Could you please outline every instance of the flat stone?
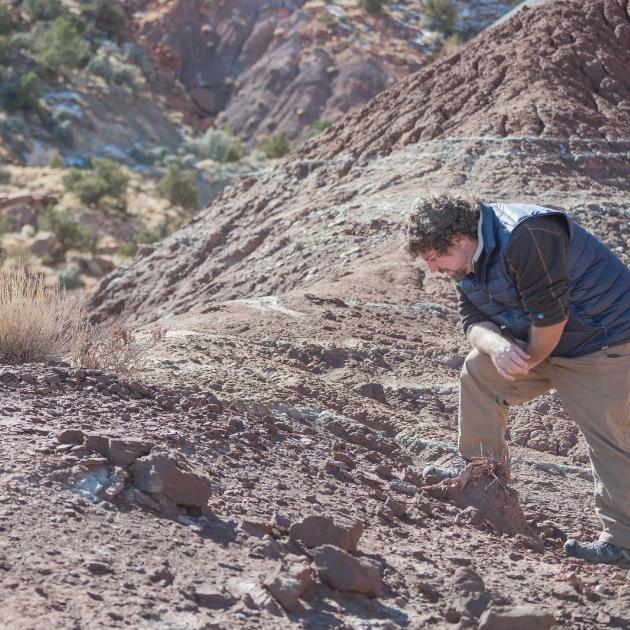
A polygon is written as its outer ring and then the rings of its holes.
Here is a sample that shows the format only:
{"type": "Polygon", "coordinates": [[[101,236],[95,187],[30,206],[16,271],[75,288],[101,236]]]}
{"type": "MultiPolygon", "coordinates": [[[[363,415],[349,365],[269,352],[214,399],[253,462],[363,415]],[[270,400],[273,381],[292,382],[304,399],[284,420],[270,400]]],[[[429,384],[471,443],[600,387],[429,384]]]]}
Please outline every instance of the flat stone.
{"type": "Polygon", "coordinates": [[[207,582],[199,585],[195,585],[194,590],[194,597],[198,604],[201,606],[213,609],[223,609],[228,608],[238,601],[235,597],[222,591],[212,583],[207,582]]]}
{"type": "Polygon", "coordinates": [[[511,608],[490,608],[484,612],[480,619],[478,630],[546,630],[552,627],[555,623],[554,615],[548,611],[542,610],[532,605],[524,605],[511,608]]]}
{"type": "Polygon", "coordinates": [[[395,491],[411,496],[415,495],[417,491],[417,487],[413,484],[400,480],[396,479],[390,482],[390,488],[395,491]]]}
{"type": "Polygon", "coordinates": [[[363,530],[363,524],[358,521],[350,521],[346,519],[333,521],[330,517],[315,515],[311,515],[291,525],[289,532],[290,537],[301,542],[308,548],[317,547],[321,545],[333,545],[347,551],[355,551],[363,530]]]}

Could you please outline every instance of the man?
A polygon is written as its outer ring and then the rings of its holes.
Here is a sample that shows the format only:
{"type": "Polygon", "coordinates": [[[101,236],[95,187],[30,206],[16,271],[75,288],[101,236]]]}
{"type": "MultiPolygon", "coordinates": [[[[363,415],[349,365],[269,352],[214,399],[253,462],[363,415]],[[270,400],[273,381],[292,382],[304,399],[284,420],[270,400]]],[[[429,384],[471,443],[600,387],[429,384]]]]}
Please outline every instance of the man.
{"type": "MultiPolygon", "coordinates": [[[[553,388],[587,440],[595,481],[595,507],[604,528],[597,542],[581,542],[571,539],[565,544],[566,554],[592,562],[623,564],[630,562],[630,271],[606,246],[559,210],[534,205],[489,203],[443,195],[416,200],[407,222],[407,250],[414,258],[421,255],[431,272],[443,272],[455,279],[459,298],[459,311],[464,331],[474,350],[469,354],[462,369],[459,408],[459,450],[464,459],[479,456],[500,459],[506,455],[505,433],[509,406],[525,402],[553,388]]],[[[457,472],[432,466],[424,472],[441,478],[457,476],[457,472]]]]}

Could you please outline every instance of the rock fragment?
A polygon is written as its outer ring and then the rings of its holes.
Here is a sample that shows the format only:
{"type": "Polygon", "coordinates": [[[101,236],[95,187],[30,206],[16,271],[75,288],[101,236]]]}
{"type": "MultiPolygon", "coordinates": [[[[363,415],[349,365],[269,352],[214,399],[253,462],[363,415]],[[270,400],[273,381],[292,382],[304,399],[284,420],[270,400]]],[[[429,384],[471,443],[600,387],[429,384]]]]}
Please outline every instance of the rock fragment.
{"type": "Polygon", "coordinates": [[[199,605],[205,607],[213,609],[223,609],[228,608],[238,601],[235,597],[221,590],[215,585],[209,582],[205,582],[194,586],[194,598],[199,605]]]}
{"type": "Polygon", "coordinates": [[[352,556],[348,553],[331,545],[323,545],[312,551],[313,565],[321,579],[336,590],[361,593],[371,597],[376,597],[382,595],[382,581],[380,573],[377,568],[352,556]]]}
{"type": "Polygon", "coordinates": [[[310,568],[304,562],[295,562],[287,569],[279,568],[269,579],[265,581],[264,585],[278,602],[288,611],[293,611],[298,607],[299,599],[313,582],[313,580],[310,568]]]}
{"type": "Polygon", "coordinates": [[[478,630],[546,630],[554,625],[555,621],[554,615],[551,612],[539,609],[532,605],[523,605],[510,608],[491,608],[485,611],[480,619],[478,630]]]}
{"type": "Polygon", "coordinates": [[[315,515],[311,515],[291,525],[289,529],[289,534],[292,538],[301,542],[308,548],[317,547],[321,545],[333,545],[347,551],[355,551],[363,530],[362,522],[336,518],[335,522],[330,517],[315,515]]]}
{"type": "Polygon", "coordinates": [[[147,441],[130,438],[120,439],[113,438],[109,440],[108,451],[108,455],[111,463],[117,466],[125,467],[131,465],[139,458],[148,455],[151,451],[153,445],[147,441]]]}

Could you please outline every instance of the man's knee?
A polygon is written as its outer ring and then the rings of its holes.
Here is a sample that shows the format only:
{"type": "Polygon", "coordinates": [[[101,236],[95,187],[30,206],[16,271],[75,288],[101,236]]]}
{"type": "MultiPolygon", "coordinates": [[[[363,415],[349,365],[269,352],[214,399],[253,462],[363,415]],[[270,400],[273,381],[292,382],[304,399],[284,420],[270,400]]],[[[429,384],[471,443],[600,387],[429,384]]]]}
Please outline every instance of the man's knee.
{"type": "Polygon", "coordinates": [[[479,376],[489,378],[498,377],[499,375],[492,361],[488,355],[477,350],[473,349],[467,356],[461,371],[461,376],[462,380],[466,378],[479,376]]]}

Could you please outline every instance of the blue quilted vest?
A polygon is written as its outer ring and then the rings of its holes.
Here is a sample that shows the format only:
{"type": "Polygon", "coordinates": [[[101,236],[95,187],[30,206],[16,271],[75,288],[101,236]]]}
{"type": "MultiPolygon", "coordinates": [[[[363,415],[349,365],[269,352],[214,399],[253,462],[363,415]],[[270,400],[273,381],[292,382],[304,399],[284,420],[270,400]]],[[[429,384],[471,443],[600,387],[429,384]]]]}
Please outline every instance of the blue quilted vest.
{"type": "Polygon", "coordinates": [[[630,340],[630,270],[605,245],[562,212],[534,205],[494,203],[482,205],[482,228],[483,250],[472,272],[459,282],[460,287],[476,307],[491,320],[522,341],[528,339],[531,322],[529,314],[524,310],[513,278],[507,269],[505,254],[513,229],[521,222],[540,215],[557,215],[565,217],[569,228],[570,242],[567,254],[570,300],[568,321],[558,344],[551,356],[575,357],[584,355],[605,347],[630,340]]]}

